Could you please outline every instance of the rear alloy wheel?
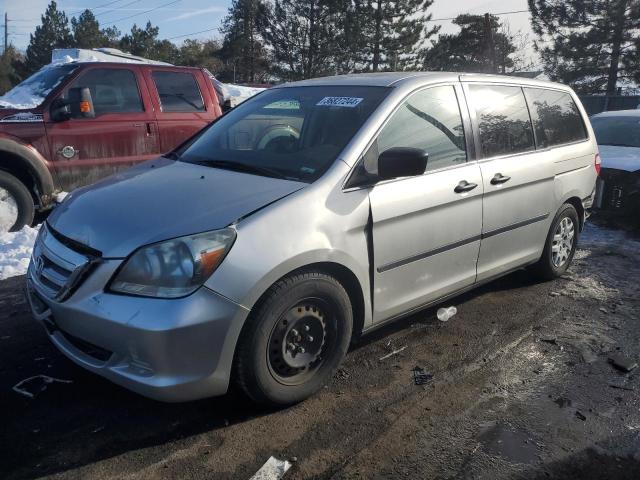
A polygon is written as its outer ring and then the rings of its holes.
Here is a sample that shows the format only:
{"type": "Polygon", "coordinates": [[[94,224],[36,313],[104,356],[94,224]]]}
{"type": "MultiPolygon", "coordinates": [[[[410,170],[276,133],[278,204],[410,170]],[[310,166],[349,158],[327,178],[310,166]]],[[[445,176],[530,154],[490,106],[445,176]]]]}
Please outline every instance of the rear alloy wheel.
{"type": "Polygon", "coordinates": [[[28,189],[14,176],[4,171],[0,171],[0,232],[15,231],[19,231],[23,226],[32,224],[34,214],[34,202],[28,189]]]}
{"type": "Polygon", "coordinates": [[[350,342],[352,329],[352,312],[349,297],[343,286],[334,277],[318,272],[305,272],[291,275],[279,281],[268,290],[250,316],[239,340],[234,368],[234,378],[251,399],[259,403],[281,406],[289,405],[303,400],[321,388],[331,377],[346,354],[350,342]]]}
{"type": "Polygon", "coordinates": [[[575,253],[578,239],[579,225],[579,221],[577,212],[574,206],[570,204],[564,204],[557,213],[551,225],[546,241],[542,256],[538,262],[534,265],[533,269],[543,280],[550,280],[558,277],[565,273],[571,262],[575,253]]]}

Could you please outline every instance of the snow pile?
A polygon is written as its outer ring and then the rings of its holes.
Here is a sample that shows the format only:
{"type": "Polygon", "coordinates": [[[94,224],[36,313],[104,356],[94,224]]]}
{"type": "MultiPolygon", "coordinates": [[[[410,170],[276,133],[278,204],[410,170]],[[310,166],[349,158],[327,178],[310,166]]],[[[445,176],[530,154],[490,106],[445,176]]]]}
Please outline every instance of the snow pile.
{"type": "Polygon", "coordinates": [[[6,232],[0,233],[0,281],[13,276],[25,274],[27,270],[33,246],[38,233],[39,226],[34,228],[26,227],[17,232],[6,232]]]}
{"type": "Polygon", "coordinates": [[[224,86],[229,96],[234,97],[245,97],[247,98],[252,96],[265,90],[265,88],[250,87],[226,83],[224,86]]]}

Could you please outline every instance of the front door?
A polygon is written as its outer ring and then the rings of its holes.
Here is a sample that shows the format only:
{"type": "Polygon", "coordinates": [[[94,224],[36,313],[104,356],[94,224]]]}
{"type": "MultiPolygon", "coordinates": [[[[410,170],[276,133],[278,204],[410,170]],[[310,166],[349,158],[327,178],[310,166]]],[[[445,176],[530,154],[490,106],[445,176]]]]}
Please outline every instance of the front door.
{"type": "Polygon", "coordinates": [[[156,157],[160,152],[156,126],[151,105],[145,104],[140,89],[144,85],[136,69],[124,67],[105,67],[95,66],[84,71],[61,93],[65,99],[68,94],[68,88],[86,87],[90,89],[95,112],[95,118],[74,118],[58,122],[47,121],[46,126],[51,155],[60,184],[63,189],[69,191],[80,186],[90,184],[103,177],[141,161],[156,157]]]}
{"type": "Polygon", "coordinates": [[[398,179],[377,184],[369,192],[373,223],[374,279],[374,321],[384,320],[415,308],[474,283],[482,223],[482,180],[479,166],[468,159],[463,119],[457,98],[462,99],[461,90],[450,84],[427,88],[414,93],[403,102],[383,128],[371,148],[380,153],[392,147],[411,147],[424,149],[429,155],[426,172],[421,176],[398,179]]]}

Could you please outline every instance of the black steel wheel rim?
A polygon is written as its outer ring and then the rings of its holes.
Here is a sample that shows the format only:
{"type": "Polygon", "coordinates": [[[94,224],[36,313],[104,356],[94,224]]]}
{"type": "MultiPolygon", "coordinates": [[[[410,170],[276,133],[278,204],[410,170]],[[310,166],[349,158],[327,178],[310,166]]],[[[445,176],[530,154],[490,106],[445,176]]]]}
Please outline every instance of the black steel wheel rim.
{"type": "Polygon", "coordinates": [[[284,312],[278,319],[271,332],[268,344],[267,361],[271,375],[280,383],[286,385],[299,385],[308,381],[326,362],[335,348],[336,330],[336,309],[332,304],[323,299],[310,297],[298,301],[284,312]]]}

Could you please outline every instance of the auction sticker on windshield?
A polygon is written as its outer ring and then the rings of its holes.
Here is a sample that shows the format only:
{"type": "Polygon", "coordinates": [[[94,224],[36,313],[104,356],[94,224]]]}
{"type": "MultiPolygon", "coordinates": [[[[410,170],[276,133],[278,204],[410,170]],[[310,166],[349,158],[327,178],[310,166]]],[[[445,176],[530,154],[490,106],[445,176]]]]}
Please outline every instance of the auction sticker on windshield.
{"type": "Polygon", "coordinates": [[[315,105],[320,106],[332,106],[352,108],[357,106],[364,98],[352,97],[325,97],[315,105]]]}

